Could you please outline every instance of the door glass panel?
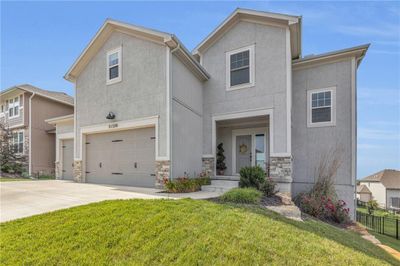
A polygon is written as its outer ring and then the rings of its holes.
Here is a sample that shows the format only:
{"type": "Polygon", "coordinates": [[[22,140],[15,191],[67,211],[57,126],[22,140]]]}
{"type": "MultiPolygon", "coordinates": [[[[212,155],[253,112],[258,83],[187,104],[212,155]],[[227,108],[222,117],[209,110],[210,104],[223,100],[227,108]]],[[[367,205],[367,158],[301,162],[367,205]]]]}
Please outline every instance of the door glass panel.
{"type": "Polygon", "coordinates": [[[265,134],[256,134],[255,139],[255,152],[256,164],[264,169],[265,169],[265,134]]]}

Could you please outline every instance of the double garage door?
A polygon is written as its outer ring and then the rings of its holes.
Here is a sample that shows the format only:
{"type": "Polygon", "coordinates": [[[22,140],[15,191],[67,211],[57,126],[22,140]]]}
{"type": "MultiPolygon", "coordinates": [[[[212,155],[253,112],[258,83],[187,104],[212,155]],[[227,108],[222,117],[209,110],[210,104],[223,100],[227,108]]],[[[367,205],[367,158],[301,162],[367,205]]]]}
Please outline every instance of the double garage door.
{"type": "Polygon", "coordinates": [[[86,182],[91,183],[122,185],[145,187],[154,187],[155,183],[155,128],[143,128],[141,129],[128,130],[106,133],[102,133],[86,135],[86,182]]]}

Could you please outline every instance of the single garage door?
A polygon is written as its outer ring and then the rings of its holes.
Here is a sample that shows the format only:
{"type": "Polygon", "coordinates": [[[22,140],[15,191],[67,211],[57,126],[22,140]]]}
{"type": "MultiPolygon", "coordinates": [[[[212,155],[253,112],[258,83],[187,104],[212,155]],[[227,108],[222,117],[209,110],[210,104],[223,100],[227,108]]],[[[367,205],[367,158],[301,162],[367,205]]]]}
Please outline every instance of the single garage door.
{"type": "Polygon", "coordinates": [[[94,183],[135,186],[144,187],[154,187],[155,183],[155,128],[141,128],[143,129],[128,130],[106,133],[92,134],[86,136],[86,181],[89,183],[94,183]]]}
{"type": "Polygon", "coordinates": [[[63,162],[62,163],[62,179],[69,180],[73,180],[73,139],[62,140],[62,158],[63,162]]]}

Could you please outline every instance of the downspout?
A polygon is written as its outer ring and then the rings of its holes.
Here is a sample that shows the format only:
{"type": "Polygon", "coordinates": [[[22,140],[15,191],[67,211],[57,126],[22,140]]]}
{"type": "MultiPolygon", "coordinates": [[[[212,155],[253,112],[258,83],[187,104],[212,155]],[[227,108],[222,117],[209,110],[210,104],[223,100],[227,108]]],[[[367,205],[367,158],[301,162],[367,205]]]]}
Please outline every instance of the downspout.
{"type": "Polygon", "coordinates": [[[29,160],[28,158],[29,164],[28,168],[29,166],[28,172],[30,177],[32,174],[32,98],[36,95],[34,91],[31,96],[29,98],[29,160]]]}
{"type": "Polygon", "coordinates": [[[173,136],[172,118],[171,120],[172,114],[172,97],[173,99],[172,90],[173,82],[171,66],[171,60],[172,56],[176,51],[180,49],[180,45],[178,42],[177,45],[174,49],[170,50],[171,57],[170,55],[169,60],[169,62],[167,62],[169,65],[168,70],[169,68],[169,74],[168,72],[169,78],[169,96],[170,94],[169,101],[169,123],[170,133],[169,140],[170,146],[169,144],[170,170],[170,177],[168,178],[172,179],[173,177],[173,164],[172,166],[173,159],[173,155],[172,151],[173,143],[172,144],[173,139],[172,134],[173,136]]]}

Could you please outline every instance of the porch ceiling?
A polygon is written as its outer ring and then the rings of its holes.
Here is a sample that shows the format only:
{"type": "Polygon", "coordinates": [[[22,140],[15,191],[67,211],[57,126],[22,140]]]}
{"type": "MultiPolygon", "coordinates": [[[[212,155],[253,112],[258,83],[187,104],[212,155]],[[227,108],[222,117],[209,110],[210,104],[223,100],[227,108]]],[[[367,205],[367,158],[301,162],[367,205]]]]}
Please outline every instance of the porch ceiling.
{"type": "Polygon", "coordinates": [[[268,116],[254,116],[256,117],[243,118],[233,119],[227,120],[217,121],[217,127],[221,128],[226,127],[240,126],[253,127],[267,127],[269,124],[269,120],[268,116]]]}

